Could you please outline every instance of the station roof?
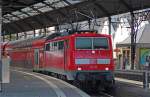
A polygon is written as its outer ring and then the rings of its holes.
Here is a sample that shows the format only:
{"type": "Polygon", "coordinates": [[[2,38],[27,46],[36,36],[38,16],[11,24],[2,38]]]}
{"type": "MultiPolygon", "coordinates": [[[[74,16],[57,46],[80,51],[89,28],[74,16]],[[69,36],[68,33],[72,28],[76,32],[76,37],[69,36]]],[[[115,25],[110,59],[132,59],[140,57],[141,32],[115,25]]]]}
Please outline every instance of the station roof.
{"type": "Polygon", "coordinates": [[[35,29],[39,29],[45,27],[56,26],[65,23],[69,23],[82,21],[87,20],[92,17],[95,18],[99,18],[106,17],[119,14],[130,12],[143,9],[150,8],[150,0],[3,0],[2,3],[2,9],[3,9],[2,13],[3,17],[2,34],[5,35],[12,33],[16,33],[28,31],[35,29]]]}
{"type": "MultiPolygon", "coordinates": [[[[149,48],[150,46],[150,38],[149,40],[150,32],[150,27],[149,29],[150,25],[150,24],[147,24],[143,26],[138,30],[136,38],[136,47],[144,47],[149,48]]],[[[131,45],[131,36],[128,37],[124,40],[121,42],[116,44],[117,47],[130,47],[131,45]]]]}

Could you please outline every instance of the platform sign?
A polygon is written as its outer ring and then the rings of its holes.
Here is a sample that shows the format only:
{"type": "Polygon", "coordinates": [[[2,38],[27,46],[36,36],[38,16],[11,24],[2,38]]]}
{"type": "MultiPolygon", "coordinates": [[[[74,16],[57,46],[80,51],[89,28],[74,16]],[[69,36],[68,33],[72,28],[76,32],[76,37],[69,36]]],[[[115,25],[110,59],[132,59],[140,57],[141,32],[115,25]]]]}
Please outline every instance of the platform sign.
{"type": "Polygon", "coordinates": [[[6,58],[2,58],[2,68],[1,66],[2,69],[1,74],[2,72],[1,78],[2,78],[1,82],[4,83],[9,83],[10,81],[10,68],[9,70],[10,66],[10,58],[8,57],[4,57],[6,58]]]}
{"type": "Polygon", "coordinates": [[[150,64],[150,48],[143,48],[141,49],[140,50],[140,64],[145,66],[149,66],[150,64]]]}

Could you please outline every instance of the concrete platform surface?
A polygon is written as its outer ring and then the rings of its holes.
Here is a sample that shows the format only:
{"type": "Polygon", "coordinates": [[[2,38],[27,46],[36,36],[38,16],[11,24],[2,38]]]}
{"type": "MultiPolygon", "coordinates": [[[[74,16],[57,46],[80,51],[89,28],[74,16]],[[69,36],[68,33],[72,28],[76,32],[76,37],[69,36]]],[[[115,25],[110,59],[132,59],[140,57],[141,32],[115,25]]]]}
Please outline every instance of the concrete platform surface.
{"type": "Polygon", "coordinates": [[[90,96],[79,89],[61,80],[44,75],[32,72],[19,70],[17,69],[11,69],[10,82],[9,84],[3,84],[3,88],[1,93],[0,91],[0,97],[90,97],[90,96]]]}

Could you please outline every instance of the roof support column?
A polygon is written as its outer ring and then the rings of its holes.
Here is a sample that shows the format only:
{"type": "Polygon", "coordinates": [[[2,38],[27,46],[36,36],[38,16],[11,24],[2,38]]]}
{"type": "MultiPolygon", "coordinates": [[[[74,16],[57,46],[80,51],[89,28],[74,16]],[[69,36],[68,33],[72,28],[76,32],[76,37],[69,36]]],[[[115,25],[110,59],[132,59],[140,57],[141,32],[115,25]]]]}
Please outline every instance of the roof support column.
{"type": "Polygon", "coordinates": [[[109,23],[108,27],[109,31],[108,29],[109,32],[108,32],[110,36],[112,32],[111,31],[111,16],[109,16],[108,19],[109,23]]]}
{"type": "Polygon", "coordinates": [[[18,34],[17,32],[16,34],[16,40],[18,40],[19,39],[18,34]]]}
{"type": "Polygon", "coordinates": [[[36,32],[34,28],[33,33],[34,38],[36,36],[36,32]]]}
{"type": "MultiPolygon", "coordinates": [[[[2,36],[1,38],[2,34],[2,0],[0,0],[0,44],[1,46],[2,44],[2,38],[1,40],[2,36]]],[[[2,51],[1,53],[2,49],[0,45],[0,83],[1,82],[2,84],[2,51]]],[[[2,87],[0,87],[0,91],[2,91],[2,87]]]]}
{"type": "Polygon", "coordinates": [[[47,28],[45,26],[44,31],[44,36],[46,36],[47,32],[47,28]]]}
{"type": "Polygon", "coordinates": [[[136,33],[134,28],[136,27],[134,27],[135,21],[134,19],[135,17],[133,12],[131,12],[131,68],[133,71],[134,67],[135,54],[136,44],[136,40],[135,33],[136,33]]]}
{"type": "Polygon", "coordinates": [[[3,42],[5,42],[5,35],[3,35],[3,42]]]}
{"type": "Polygon", "coordinates": [[[10,42],[12,40],[12,36],[10,32],[9,37],[10,42]]]}
{"type": "Polygon", "coordinates": [[[25,31],[24,33],[24,37],[26,40],[27,36],[27,33],[25,31]]]}

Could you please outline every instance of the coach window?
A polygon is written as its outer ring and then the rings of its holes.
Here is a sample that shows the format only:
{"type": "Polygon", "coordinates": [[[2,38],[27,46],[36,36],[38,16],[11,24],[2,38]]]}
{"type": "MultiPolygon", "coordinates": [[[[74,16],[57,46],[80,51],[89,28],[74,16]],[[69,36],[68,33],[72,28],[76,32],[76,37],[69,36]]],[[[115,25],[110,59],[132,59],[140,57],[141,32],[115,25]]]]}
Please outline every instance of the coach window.
{"type": "Polygon", "coordinates": [[[58,42],[54,42],[54,49],[55,51],[58,50],[58,42]]]}
{"type": "Polygon", "coordinates": [[[55,50],[54,49],[54,42],[52,42],[51,44],[52,48],[51,46],[51,51],[55,50]]]}
{"type": "Polygon", "coordinates": [[[50,47],[50,52],[52,49],[52,43],[49,43],[50,47]]]}
{"type": "Polygon", "coordinates": [[[66,46],[66,48],[69,48],[69,40],[65,40],[66,46]]]}
{"type": "Polygon", "coordinates": [[[48,44],[46,44],[46,51],[49,51],[50,49],[50,45],[48,44]]]}
{"type": "Polygon", "coordinates": [[[64,47],[64,41],[59,41],[58,44],[58,50],[62,50],[64,47]]]}

